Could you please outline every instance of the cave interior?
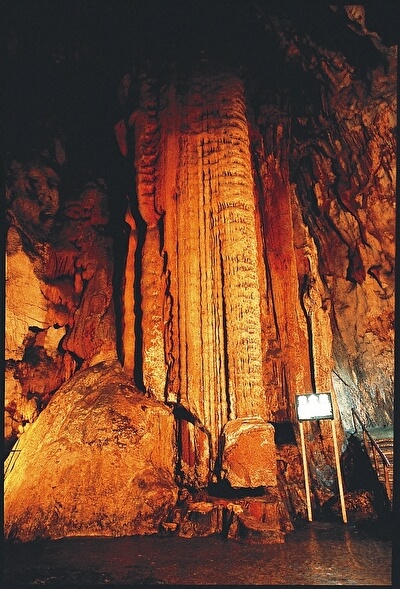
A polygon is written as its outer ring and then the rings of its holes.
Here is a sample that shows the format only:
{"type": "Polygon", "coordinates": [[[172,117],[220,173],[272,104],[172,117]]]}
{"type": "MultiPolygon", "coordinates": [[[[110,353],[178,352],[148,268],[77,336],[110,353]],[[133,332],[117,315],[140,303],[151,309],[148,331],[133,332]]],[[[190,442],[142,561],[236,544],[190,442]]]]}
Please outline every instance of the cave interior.
{"type": "Polygon", "coordinates": [[[340,517],[340,468],[348,513],[374,517],[390,507],[388,494],[366,455],[354,411],[367,429],[394,431],[394,304],[396,155],[397,29],[389,5],[344,5],[266,0],[155,0],[59,2],[15,0],[6,9],[5,127],[5,388],[5,536],[25,540],[83,535],[179,534],[182,538],[220,533],[229,538],[247,538],[262,542],[282,542],[297,520],[306,519],[308,500],[318,517],[340,517]],[[297,396],[330,392],[333,419],[297,420],[297,396]],[[304,476],[303,441],[308,462],[310,498],[304,476]],[[341,467],[335,461],[337,436],[341,467]]]}

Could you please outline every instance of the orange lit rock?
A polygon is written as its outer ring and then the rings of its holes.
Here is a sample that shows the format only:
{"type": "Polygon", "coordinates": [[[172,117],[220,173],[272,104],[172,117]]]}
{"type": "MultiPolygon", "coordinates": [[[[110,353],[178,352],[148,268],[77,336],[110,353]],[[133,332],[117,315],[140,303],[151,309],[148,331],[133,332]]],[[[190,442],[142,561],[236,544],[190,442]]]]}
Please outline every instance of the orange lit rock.
{"type": "MultiPolygon", "coordinates": [[[[310,43],[306,38],[294,40],[286,26],[281,28],[279,35],[282,46],[297,45],[298,53],[289,55],[288,60],[311,72],[317,64],[320,69],[320,107],[303,108],[304,118],[292,119],[291,133],[293,140],[290,155],[291,182],[296,191],[296,199],[300,205],[301,217],[296,223],[295,239],[299,260],[310,258],[305,243],[304,224],[318,249],[318,262],[313,263],[322,281],[318,287],[320,298],[318,324],[324,313],[329,317],[332,333],[332,380],[346,428],[351,429],[351,406],[360,411],[365,419],[375,423],[391,423],[393,416],[392,378],[394,363],[393,349],[394,335],[393,314],[395,199],[396,109],[397,49],[386,45],[375,33],[367,32],[362,10],[347,8],[348,26],[360,28],[373,42],[376,64],[368,68],[369,82],[342,54],[314,44],[311,54],[303,50],[310,43]],[[318,135],[317,141],[310,140],[316,131],[318,135]]],[[[324,332],[318,333],[314,322],[313,329],[314,342],[319,351],[326,347],[324,332]]],[[[315,361],[316,368],[320,369],[318,357],[315,361]]]]}
{"type": "Polygon", "coordinates": [[[202,501],[204,502],[197,502],[189,503],[187,511],[184,519],[179,525],[179,536],[188,538],[207,536],[222,532],[222,526],[223,520],[222,515],[223,507],[218,503],[202,501]]]}
{"type": "Polygon", "coordinates": [[[67,218],[62,231],[60,241],[64,248],[75,247],[73,272],[74,288],[79,298],[79,302],[75,311],[71,327],[63,342],[63,348],[83,360],[82,368],[105,360],[116,359],[116,331],[113,297],[113,265],[112,240],[107,236],[103,236],[102,230],[107,223],[109,216],[106,190],[103,181],[85,183],[77,200],[67,202],[65,214],[67,218]]]}
{"type": "Polygon", "coordinates": [[[27,541],[40,537],[89,536],[96,535],[115,536],[156,533],[161,522],[177,500],[177,488],[174,482],[174,418],[167,407],[139,393],[118,362],[104,362],[80,372],[61,388],[35,422],[20,439],[15,463],[5,482],[5,535],[27,541]]]}
{"type": "Polygon", "coordinates": [[[306,507],[306,497],[304,473],[299,448],[295,445],[285,444],[277,447],[277,481],[280,494],[289,512],[296,517],[307,518],[306,507]]]}
{"type": "MultiPolygon", "coordinates": [[[[307,321],[300,299],[299,286],[304,275],[310,272],[309,264],[298,252],[298,217],[300,213],[293,187],[290,182],[289,158],[290,122],[285,112],[278,111],[274,105],[262,105],[258,120],[259,130],[253,132],[253,150],[256,157],[256,166],[260,179],[260,202],[265,244],[265,253],[267,262],[266,281],[266,304],[263,309],[263,343],[265,350],[265,356],[263,368],[268,408],[267,417],[274,422],[293,420],[294,396],[296,392],[310,390],[312,385],[310,350],[308,346],[307,321]]],[[[303,243],[307,236],[301,235],[303,243]]]]}
{"type": "Polygon", "coordinates": [[[207,445],[193,443],[193,439],[182,442],[184,447],[192,445],[196,454],[196,465],[212,464],[217,458],[219,437],[223,426],[230,419],[251,415],[266,415],[266,402],[262,379],[261,312],[260,284],[263,275],[262,256],[258,235],[256,205],[253,184],[250,144],[243,81],[238,77],[222,71],[212,75],[194,76],[183,96],[171,85],[162,97],[158,124],[154,111],[155,99],[151,81],[142,90],[143,109],[135,124],[138,207],[148,227],[143,248],[143,273],[141,277],[143,350],[143,375],[145,387],[171,403],[179,402],[194,418],[207,435],[207,445]]]}
{"type": "MultiPolygon", "coordinates": [[[[238,517],[238,537],[244,540],[248,543],[269,544],[284,543],[284,535],[278,527],[272,526],[267,522],[264,522],[253,516],[245,514],[240,514],[238,517]]],[[[276,519],[276,512],[271,516],[276,519]]]]}
{"type": "Polygon", "coordinates": [[[34,421],[42,408],[48,401],[50,396],[64,381],[63,359],[59,349],[60,343],[66,332],[65,327],[68,317],[60,304],[54,305],[46,293],[46,267],[52,254],[52,247],[48,240],[53,226],[59,203],[58,183],[60,179],[52,167],[41,157],[23,162],[13,161],[7,171],[6,203],[8,220],[10,225],[6,234],[6,250],[5,349],[5,440],[14,440],[25,427],[34,421]]]}
{"type": "Polygon", "coordinates": [[[213,497],[204,492],[199,492],[197,499],[190,496],[186,497],[186,502],[178,501],[178,507],[170,512],[170,520],[162,523],[161,534],[169,536],[175,535],[187,538],[219,534],[225,538],[239,540],[254,541],[264,543],[283,543],[285,534],[293,530],[289,515],[276,489],[272,489],[260,497],[247,497],[232,499],[213,497]]]}
{"type": "Polygon", "coordinates": [[[210,443],[209,436],[205,430],[197,424],[185,419],[179,419],[178,424],[178,443],[180,455],[180,472],[183,484],[193,487],[206,487],[210,480],[212,468],[210,457],[210,443]]]}
{"type": "Polygon", "coordinates": [[[276,452],[274,438],[274,429],[272,425],[257,417],[248,417],[231,421],[226,424],[223,431],[222,470],[225,477],[232,487],[239,488],[275,487],[277,483],[276,474],[276,452]]]}

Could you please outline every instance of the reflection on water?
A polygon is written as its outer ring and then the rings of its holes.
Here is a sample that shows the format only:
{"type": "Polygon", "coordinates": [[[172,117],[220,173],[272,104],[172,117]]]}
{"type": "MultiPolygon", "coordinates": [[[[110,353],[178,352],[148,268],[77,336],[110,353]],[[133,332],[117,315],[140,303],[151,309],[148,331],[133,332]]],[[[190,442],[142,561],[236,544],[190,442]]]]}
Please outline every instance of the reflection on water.
{"type": "Polygon", "coordinates": [[[6,587],[17,587],[23,584],[53,586],[71,585],[82,586],[86,584],[99,585],[171,584],[176,585],[301,585],[322,586],[326,585],[391,586],[391,539],[387,530],[373,523],[306,522],[286,537],[286,544],[266,545],[252,545],[224,539],[218,536],[192,539],[155,537],[95,538],[72,538],[55,541],[38,541],[27,544],[6,544],[6,587]]]}

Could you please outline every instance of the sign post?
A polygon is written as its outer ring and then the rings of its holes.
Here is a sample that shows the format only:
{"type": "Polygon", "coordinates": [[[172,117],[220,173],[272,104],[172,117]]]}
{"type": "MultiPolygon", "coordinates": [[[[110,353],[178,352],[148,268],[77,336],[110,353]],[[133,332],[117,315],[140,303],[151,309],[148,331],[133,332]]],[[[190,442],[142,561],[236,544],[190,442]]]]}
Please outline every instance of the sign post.
{"type": "Polygon", "coordinates": [[[333,407],[331,395],[328,391],[323,393],[311,393],[300,395],[296,395],[296,408],[299,424],[304,475],[308,516],[308,520],[312,521],[311,499],[310,498],[308,469],[303,426],[303,421],[320,420],[331,419],[333,441],[340,499],[343,523],[347,523],[347,516],[345,506],[342,477],[340,463],[334,419],[333,407]]]}
{"type": "Polygon", "coordinates": [[[341,504],[342,518],[344,523],[347,523],[347,515],[345,505],[342,478],[341,474],[341,470],[339,454],[337,441],[336,432],[333,419],[331,422],[332,429],[332,433],[334,444],[336,466],[338,477],[338,483],[340,499],[341,504]]]}
{"type": "Polygon", "coordinates": [[[308,521],[312,522],[312,511],[309,484],[308,467],[306,455],[305,441],[304,438],[303,422],[301,420],[299,423],[301,443],[302,458],[304,475],[305,479],[305,487],[307,507],[308,521]]]}

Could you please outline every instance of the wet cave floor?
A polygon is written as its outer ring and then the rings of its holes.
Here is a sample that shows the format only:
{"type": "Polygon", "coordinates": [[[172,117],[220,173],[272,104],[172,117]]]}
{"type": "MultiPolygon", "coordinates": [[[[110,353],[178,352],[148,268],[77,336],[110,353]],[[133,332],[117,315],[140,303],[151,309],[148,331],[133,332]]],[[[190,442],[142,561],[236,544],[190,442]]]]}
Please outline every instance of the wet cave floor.
{"type": "Polygon", "coordinates": [[[285,543],[272,545],[248,544],[216,536],[189,539],[174,537],[143,536],[116,538],[70,538],[54,541],[36,541],[24,544],[20,543],[5,544],[5,587],[9,589],[30,586],[64,586],[83,587],[87,586],[186,585],[294,585],[323,586],[327,585],[376,586],[392,586],[392,544],[389,529],[373,521],[361,521],[345,524],[341,521],[329,522],[303,522],[286,536],[285,543]]]}

